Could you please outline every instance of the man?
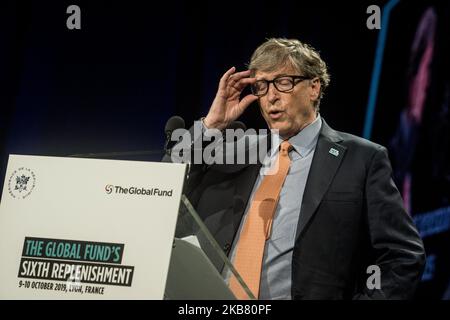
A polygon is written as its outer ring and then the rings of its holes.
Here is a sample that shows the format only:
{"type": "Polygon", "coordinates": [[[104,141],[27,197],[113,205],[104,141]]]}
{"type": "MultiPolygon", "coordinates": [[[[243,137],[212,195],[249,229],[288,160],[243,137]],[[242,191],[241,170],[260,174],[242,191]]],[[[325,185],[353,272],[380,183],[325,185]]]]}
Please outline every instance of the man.
{"type": "MultiPolygon", "coordinates": [[[[247,71],[237,72],[234,67],[227,71],[220,80],[217,94],[203,123],[204,128],[224,129],[237,119],[252,102],[258,101],[262,115],[270,128],[278,130],[282,142],[274,146],[267,156],[273,160],[278,170],[273,174],[265,174],[260,165],[226,165],[192,166],[187,194],[208,227],[256,298],[263,299],[400,299],[411,298],[423,270],[425,256],[422,242],[412,221],[403,208],[401,197],[391,178],[391,168],[385,148],[364,139],[331,129],[318,112],[320,101],[330,81],[326,65],[313,48],[296,40],[270,39],[254,51],[247,71]],[[380,283],[367,281],[372,273],[367,274],[368,266],[380,271],[380,283]],[[240,99],[243,88],[251,85],[252,93],[240,99]]],[[[225,270],[230,287],[238,298],[245,299],[250,296],[239,287],[237,279],[225,270]]]]}

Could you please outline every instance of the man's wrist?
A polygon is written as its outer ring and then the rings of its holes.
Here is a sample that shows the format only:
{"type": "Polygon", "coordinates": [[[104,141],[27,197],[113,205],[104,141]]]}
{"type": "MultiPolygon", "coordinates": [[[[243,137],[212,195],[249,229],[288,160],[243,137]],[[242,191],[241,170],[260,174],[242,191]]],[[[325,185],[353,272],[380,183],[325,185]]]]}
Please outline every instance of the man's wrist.
{"type": "Polygon", "coordinates": [[[201,117],[200,120],[204,129],[208,129],[210,128],[206,123],[205,119],[207,118],[205,117],[201,117]]]}
{"type": "Polygon", "coordinates": [[[218,123],[211,123],[208,117],[203,117],[201,118],[202,124],[205,128],[206,129],[217,129],[222,131],[223,130],[228,126],[218,123]]]}

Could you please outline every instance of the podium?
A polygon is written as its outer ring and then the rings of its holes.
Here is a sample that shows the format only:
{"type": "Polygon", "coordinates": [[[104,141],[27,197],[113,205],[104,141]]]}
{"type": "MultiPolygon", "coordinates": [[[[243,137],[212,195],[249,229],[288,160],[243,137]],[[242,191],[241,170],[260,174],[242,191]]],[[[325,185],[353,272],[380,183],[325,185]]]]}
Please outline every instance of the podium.
{"type": "Polygon", "coordinates": [[[229,288],[225,280],[226,273],[234,275],[248,296],[248,299],[253,300],[254,296],[237,271],[207,228],[185,195],[182,195],[176,233],[173,245],[165,291],[165,299],[172,300],[195,300],[199,299],[210,300],[235,300],[236,298],[229,288]],[[220,261],[224,266],[224,270],[218,270],[217,264],[211,261],[220,261]],[[190,235],[183,238],[177,238],[177,234],[190,235]],[[198,240],[199,237],[204,238],[203,247],[198,240]],[[208,246],[208,251],[202,248],[208,246]]]}
{"type": "Polygon", "coordinates": [[[186,165],[182,164],[137,161],[15,155],[10,155],[0,205],[0,283],[0,299],[114,300],[119,299],[235,299],[225,282],[220,265],[224,265],[240,282],[250,299],[254,298],[222,250],[204,224],[182,191],[186,173],[186,165]]]}

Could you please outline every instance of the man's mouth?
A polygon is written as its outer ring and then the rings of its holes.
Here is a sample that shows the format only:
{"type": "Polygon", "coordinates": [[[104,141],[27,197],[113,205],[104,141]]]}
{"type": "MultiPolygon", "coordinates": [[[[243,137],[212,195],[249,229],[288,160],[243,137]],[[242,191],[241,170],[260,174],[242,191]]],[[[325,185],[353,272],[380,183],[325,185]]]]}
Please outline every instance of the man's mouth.
{"type": "Polygon", "coordinates": [[[278,119],[282,116],[283,112],[284,111],[278,110],[272,110],[268,112],[270,118],[274,120],[278,119]]]}

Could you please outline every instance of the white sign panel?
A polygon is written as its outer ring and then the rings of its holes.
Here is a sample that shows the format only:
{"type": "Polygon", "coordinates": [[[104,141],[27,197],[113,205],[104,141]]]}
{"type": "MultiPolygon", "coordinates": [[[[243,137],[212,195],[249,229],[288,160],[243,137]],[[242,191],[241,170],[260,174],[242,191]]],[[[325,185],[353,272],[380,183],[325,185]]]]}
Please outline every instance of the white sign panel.
{"type": "Polygon", "coordinates": [[[32,156],[10,155],[0,205],[0,299],[162,299],[164,291],[186,166],[181,164],[32,156]]]}

